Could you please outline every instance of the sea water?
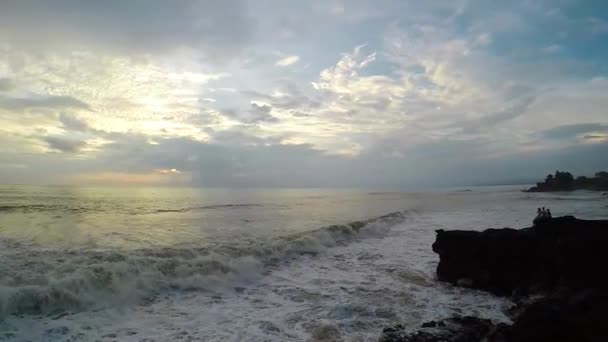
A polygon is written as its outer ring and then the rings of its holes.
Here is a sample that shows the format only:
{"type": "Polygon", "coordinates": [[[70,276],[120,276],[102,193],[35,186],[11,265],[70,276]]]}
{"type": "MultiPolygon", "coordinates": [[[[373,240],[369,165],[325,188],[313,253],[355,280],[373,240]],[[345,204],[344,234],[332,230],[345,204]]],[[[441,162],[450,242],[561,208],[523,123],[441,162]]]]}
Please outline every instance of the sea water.
{"type": "Polygon", "coordinates": [[[438,259],[431,249],[436,229],[484,229],[490,227],[529,227],[538,207],[550,207],[555,216],[570,215],[589,219],[608,218],[608,197],[599,192],[545,193],[522,193],[522,186],[406,191],[301,189],[96,188],[74,187],[0,186],[0,341],[302,341],[319,340],[376,341],[383,326],[397,322],[413,328],[425,321],[457,315],[473,315],[506,322],[510,301],[478,291],[457,288],[436,282],[434,272],[438,259]]]}

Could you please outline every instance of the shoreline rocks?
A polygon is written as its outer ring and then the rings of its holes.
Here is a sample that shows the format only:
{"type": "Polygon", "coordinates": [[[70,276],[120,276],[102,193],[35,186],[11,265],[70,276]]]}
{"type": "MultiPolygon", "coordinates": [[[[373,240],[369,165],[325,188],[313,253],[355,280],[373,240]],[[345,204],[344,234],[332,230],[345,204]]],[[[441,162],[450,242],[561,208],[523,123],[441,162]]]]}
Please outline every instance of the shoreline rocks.
{"type": "Polygon", "coordinates": [[[461,286],[487,291],[500,296],[508,296],[520,303],[512,315],[513,325],[500,324],[495,325],[486,320],[473,317],[454,317],[443,321],[426,323],[417,331],[409,332],[402,326],[386,327],[379,340],[383,342],[433,342],[437,341],[480,342],[591,342],[608,341],[608,315],[605,311],[608,307],[608,273],[604,270],[608,262],[608,220],[581,220],[568,216],[556,218],[533,227],[521,229],[488,229],[482,232],[457,230],[453,231],[438,230],[433,249],[440,257],[437,273],[438,280],[461,286]],[[535,300],[531,295],[538,295],[535,300]]]}
{"type": "Polygon", "coordinates": [[[423,324],[420,329],[415,332],[409,332],[403,325],[397,325],[385,328],[378,342],[475,342],[479,341],[485,336],[491,332],[495,327],[490,320],[482,319],[469,316],[464,317],[455,317],[439,321],[432,321],[423,324]]]}
{"type": "Polygon", "coordinates": [[[567,191],[580,190],[603,191],[608,191],[608,172],[604,171],[597,172],[594,177],[590,177],[580,176],[576,178],[569,172],[564,172],[556,171],[555,175],[551,174],[547,175],[544,182],[538,182],[535,186],[523,191],[526,192],[544,192],[567,191]]]}

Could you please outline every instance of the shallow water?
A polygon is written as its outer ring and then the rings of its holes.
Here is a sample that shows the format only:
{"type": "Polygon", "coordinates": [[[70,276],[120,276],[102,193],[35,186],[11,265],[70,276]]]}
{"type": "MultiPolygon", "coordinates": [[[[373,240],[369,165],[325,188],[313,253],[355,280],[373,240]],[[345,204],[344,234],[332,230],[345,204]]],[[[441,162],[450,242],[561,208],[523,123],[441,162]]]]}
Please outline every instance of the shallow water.
{"type": "Polygon", "coordinates": [[[376,340],[383,325],[398,322],[414,326],[424,321],[459,314],[473,314],[504,322],[509,302],[481,292],[459,289],[436,283],[433,276],[437,258],[430,249],[436,229],[484,229],[488,227],[528,227],[538,206],[549,206],[555,215],[571,214],[583,218],[607,218],[608,197],[592,192],[529,194],[518,191],[520,187],[498,187],[407,192],[310,189],[303,190],[133,189],[0,186],[0,327],[0,341],[168,341],[307,341],[324,336],[347,341],[376,340]]]}

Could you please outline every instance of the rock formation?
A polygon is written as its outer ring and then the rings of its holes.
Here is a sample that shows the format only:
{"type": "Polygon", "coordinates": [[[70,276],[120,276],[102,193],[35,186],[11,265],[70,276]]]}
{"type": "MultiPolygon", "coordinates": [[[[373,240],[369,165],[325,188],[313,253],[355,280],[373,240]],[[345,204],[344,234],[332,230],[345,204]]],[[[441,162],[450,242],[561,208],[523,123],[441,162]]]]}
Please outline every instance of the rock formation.
{"type": "Polygon", "coordinates": [[[577,219],[573,217],[559,217],[530,228],[520,229],[489,229],[481,232],[473,231],[437,231],[437,237],[432,249],[441,256],[437,271],[437,279],[459,286],[465,286],[491,292],[501,296],[509,296],[520,304],[513,314],[514,325],[494,325],[478,318],[468,317],[428,323],[416,332],[409,332],[399,326],[385,328],[380,340],[384,342],[413,342],[446,341],[473,342],[591,342],[608,341],[608,314],[604,313],[608,305],[608,275],[605,269],[608,262],[608,221],[602,220],[590,221],[577,219]],[[541,300],[529,300],[531,294],[541,295],[541,300]]]}
{"type": "Polygon", "coordinates": [[[534,186],[525,191],[530,192],[541,192],[562,191],[583,190],[604,191],[608,190],[608,172],[602,171],[596,173],[595,176],[590,178],[583,176],[575,178],[571,173],[556,171],[555,175],[550,174],[546,177],[544,182],[539,182],[534,186]]]}

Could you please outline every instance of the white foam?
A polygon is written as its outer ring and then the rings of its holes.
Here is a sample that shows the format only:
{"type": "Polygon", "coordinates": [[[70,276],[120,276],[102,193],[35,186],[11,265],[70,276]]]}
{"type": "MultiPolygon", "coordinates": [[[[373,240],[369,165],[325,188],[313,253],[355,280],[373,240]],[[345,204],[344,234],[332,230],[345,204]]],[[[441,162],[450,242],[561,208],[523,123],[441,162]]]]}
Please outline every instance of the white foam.
{"type": "MultiPolygon", "coordinates": [[[[466,198],[449,207],[425,203],[402,224],[371,223],[363,230],[345,226],[292,235],[270,241],[241,243],[237,247],[220,249],[217,255],[200,251],[172,250],[144,254],[136,264],[149,272],[141,286],[146,287],[167,284],[165,291],[155,291],[156,296],[136,305],[109,306],[67,314],[59,312],[42,315],[10,316],[0,323],[6,341],[41,340],[53,341],[76,340],[164,341],[171,340],[232,341],[306,341],[316,334],[325,333],[351,341],[375,341],[383,326],[393,323],[401,323],[414,327],[427,320],[446,318],[454,314],[479,316],[498,321],[509,321],[505,313],[511,302],[482,292],[451,287],[434,282],[434,273],[438,257],[430,251],[436,229],[480,229],[505,226],[520,227],[529,225],[537,206],[549,206],[555,214],[575,214],[588,218],[601,217],[604,203],[556,200],[516,193],[478,195],[467,193],[458,193],[446,197],[466,198]],[[160,276],[153,270],[162,268],[155,258],[162,260],[168,252],[173,260],[183,261],[182,267],[172,267],[174,276],[160,276]],[[229,270],[215,280],[210,272],[200,272],[202,265],[214,265],[210,270],[229,270]]],[[[126,275],[132,270],[130,257],[126,262],[114,264],[115,272],[126,275]]],[[[117,289],[127,301],[132,288],[127,281],[125,287],[117,289]]]]}

